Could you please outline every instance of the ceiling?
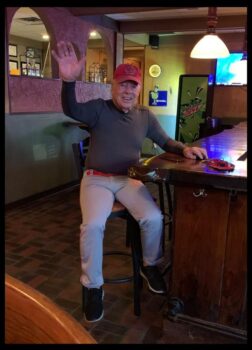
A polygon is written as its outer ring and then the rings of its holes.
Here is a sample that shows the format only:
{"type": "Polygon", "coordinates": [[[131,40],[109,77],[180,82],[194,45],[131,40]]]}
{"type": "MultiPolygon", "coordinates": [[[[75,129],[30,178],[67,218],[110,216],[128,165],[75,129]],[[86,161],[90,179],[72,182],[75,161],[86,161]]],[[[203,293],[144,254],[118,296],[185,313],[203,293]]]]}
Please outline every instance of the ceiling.
{"type": "MultiPolygon", "coordinates": [[[[115,20],[124,21],[132,21],[147,20],[160,19],[181,18],[185,18],[207,16],[208,8],[206,7],[190,7],[186,8],[174,8],[158,10],[145,11],[125,13],[119,13],[107,14],[107,16],[115,20]]],[[[246,13],[246,8],[242,7],[218,7],[218,15],[240,15],[246,13]]]]}
{"type": "MultiPolygon", "coordinates": [[[[131,33],[135,32],[142,33],[150,32],[150,28],[159,35],[164,35],[171,34],[176,35],[200,33],[204,33],[206,29],[206,20],[208,11],[207,7],[113,7],[104,7],[100,8],[94,7],[67,7],[68,10],[75,16],[85,19],[99,17],[105,18],[108,23],[112,23],[122,32],[127,33],[131,33]],[[185,25],[188,21],[190,21],[190,25],[185,25]]],[[[21,7],[16,13],[13,19],[10,32],[13,35],[24,37],[43,42],[42,35],[47,33],[44,25],[37,14],[30,7],[21,7]]],[[[236,19],[240,16],[247,16],[247,7],[217,7],[218,15],[217,32],[227,32],[244,31],[244,23],[242,26],[236,19]],[[225,24],[229,17],[232,21],[232,25],[225,24]],[[220,28],[218,28],[220,22],[220,28]]]]}

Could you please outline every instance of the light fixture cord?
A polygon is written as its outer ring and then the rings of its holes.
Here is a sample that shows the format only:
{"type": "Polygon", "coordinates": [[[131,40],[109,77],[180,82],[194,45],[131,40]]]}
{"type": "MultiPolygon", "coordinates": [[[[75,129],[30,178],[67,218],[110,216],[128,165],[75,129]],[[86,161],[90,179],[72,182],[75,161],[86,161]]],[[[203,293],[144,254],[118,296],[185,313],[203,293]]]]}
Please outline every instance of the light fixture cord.
{"type": "Polygon", "coordinates": [[[217,25],[218,20],[217,15],[217,8],[215,7],[209,7],[208,10],[207,27],[207,32],[208,34],[213,33],[215,33],[215,29],[217,25]]]}

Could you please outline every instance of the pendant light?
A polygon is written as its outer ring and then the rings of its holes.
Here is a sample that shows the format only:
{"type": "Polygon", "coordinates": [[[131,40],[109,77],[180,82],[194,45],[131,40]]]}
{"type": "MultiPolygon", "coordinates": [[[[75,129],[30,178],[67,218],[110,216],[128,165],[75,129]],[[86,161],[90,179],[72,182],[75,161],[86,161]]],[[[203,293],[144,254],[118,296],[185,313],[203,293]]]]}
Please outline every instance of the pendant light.
{"type": "Polygon", "coordinates": [[[207,28],[207,32],[201,40],[196,44],[191,52],[190,57],[194,58],[207,59],[213,59],[217,58],[226,57],[230,54],[228,49],[222,40],[218,36],[215,31],[217,23],[217,7],[209,7],[208,10],[207,28]]]}

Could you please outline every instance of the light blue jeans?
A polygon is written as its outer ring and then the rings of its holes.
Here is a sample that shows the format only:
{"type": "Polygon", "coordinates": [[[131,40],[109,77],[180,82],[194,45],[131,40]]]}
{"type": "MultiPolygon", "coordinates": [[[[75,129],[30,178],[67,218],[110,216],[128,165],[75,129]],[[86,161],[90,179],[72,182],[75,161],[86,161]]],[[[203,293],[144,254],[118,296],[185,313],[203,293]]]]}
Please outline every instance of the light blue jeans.
{"type": "Polygon", "coordinates": [[[81,182],[80,191],[80,203],[82,214],[82,223],[80,226],[80,246],[81,266],[82,272],[80,280],[83,285],[89,288],[98,288],[104,283],[102,270],[103,256],[103,240],[106,221],[111,212],[113,204],[115,199],[122,203],[139,223],[141,230],[141,237],[143,256],[143,263],[145,266],[150,265],[155,265],[162,260],[162,249],[163,217],[160,210],[145,185],[140,181],[123,176],[111,176],[107,177],[94,175],[86,175],[85,172],[81,182]]]}

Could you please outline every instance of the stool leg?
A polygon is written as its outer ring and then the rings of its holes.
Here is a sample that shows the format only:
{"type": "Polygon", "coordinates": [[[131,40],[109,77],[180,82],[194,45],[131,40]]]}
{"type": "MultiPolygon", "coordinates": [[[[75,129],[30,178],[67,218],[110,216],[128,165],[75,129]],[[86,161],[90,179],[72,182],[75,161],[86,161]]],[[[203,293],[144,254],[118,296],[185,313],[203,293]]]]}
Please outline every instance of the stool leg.
{"type": "Polygon", "coordinates": [[[129,216],[127,224],[129,225],[129,232],[132,252],[133,264],[133,274],[134,278],[133,281],[134,289],[133,287],[134,295],[134,312],[136,316],[140,316],[141,312],[140,301],[140,291],[142,287],[142,278],[140,274],[140,268],[142,261],[142,250],[141,245],[140,228],[136,220],[130,215],[129,216]]]}
{"type": "Polygon", "coordinates": [[[165,250],[165,211],[164,198],[163,183],[158,182],[159,198],[160,207],[163,217],[163,230],[162,243],[163,253],[165,250]]]}
{"type": "Polygon", "coordinates": [[[167,198],[168,204],[168,211],[170,219],[169,224],[169,241],[171,240],[172,236],[172,229],[173,213],[173,208],[172,197],[169,183],[166,183],[165,181],[165,186],[167,198]]]}
{"type": "Polygon", "coordinates": [[[81,286],[82,290],[81,288],[82,298],[82,313],[86,312],[85,311],[85,307],[86,299],[84,287],[83,285],[81,286]]]}

